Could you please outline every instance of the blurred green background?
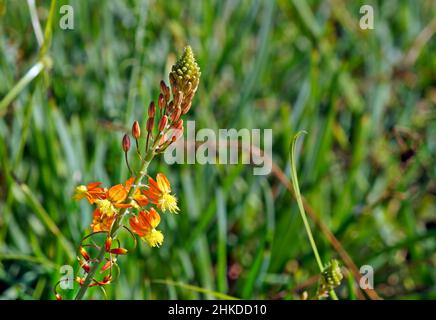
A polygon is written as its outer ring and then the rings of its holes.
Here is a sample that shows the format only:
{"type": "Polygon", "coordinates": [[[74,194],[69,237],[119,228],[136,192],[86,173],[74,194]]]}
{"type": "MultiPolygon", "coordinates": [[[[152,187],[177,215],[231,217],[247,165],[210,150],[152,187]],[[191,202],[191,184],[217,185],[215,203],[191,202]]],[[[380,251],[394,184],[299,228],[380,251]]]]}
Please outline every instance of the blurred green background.
{"type": "MultiPolygon", "coordinates": [[[[330,230],[356,266],[372,265],[376,294],[385,299],[436,299],[436,108],[436,2],[432,0],[349,1],[341,0],[319,1],[288,0],[274,1],[150,1],[57,1],[52,22],[52,33],[45,33],[46,45],[41,51],[34,31],[39,17],[43,34],[49,17],[50,1],[24,1],[0,0],[0,221],[0,299],[53,299],[52,288],[61,276],[59,268],[66,263],[78,267],[74,257],[81,238],[88,233],[92,209],[86,202],[76,203],[71,198],[76,185],[99,180],[110,186],[128,178],[119,141],[136,118],[145,126],[146,106],[159,95],[159,80],[167,80],[169,69],[186,44],[191,44],[203,74],[188,119],[195,120],[197,128],[273,128],[273,162],[290,178],[289,144],[293,135],[302,128],[308,131],[299,150],[298,170],[301,190],[321,225],[310,222],[323,259],[338,258],[344,266],[345,279],[337,292],[341,299],[367,298],[358,288],[342,256],[332,242],[330,230]],[[374,5],[374,30],[359,29],[359,7],[364,4],[374,5]],[[61,30],[59,8],[66,3],[74,8],[74,30],[61,30]],[[40,60],[47,65],[36,78],[11,92],[15,84],[40,60]],[[11,103],[3,103],[7,95],[13,96],[11,103]]],[[[106,290],[111,299],[193,299],[214,298],[217,292],[240,298],[275,299],[298,299],[303,290],[315,293],[318,270],[294,199],[286,188],[284,176],[277,170],[269,176],[254,176],[248,165],[166,165],[162,158],[152,164],[150,173],[166,172],[179,198],[182,213],[177,216],[164,215],[161,225],[167,239],[160,249],[148,249],[144,244],[119,261],[121,276],[106,290]]],[[[88,290],[87,298],[103,299],[102,291],[97,288],[88,290]]],[[[72,292],[64,291],[64,297],[72,297],[72,292]]]]}

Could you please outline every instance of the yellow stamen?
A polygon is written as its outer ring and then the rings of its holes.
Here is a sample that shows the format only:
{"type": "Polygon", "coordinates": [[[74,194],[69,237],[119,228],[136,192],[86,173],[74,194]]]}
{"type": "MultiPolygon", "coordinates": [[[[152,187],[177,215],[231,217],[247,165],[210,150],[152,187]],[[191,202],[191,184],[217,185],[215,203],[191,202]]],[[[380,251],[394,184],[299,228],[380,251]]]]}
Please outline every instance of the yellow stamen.
{"type": "Polygon", "coordinates": [[[74,196],[72,197],[76,200],[80,200],[85,197],[88,191],[87,187],[84,185],[80,185],[76,187],[74,196]]]}
{"type": "Polygon", "coordinates": [[[168,193],[163,193],[159,199],[158,202],[159,200],[158,206],[164,211],[168,211],[172,213],[178,213],[179,209],[177,205],[177,198],[174,196],[168,193]]]}
{"type": "Polygon", "coordinates": [[[154,247],[158,247],[163,244],[164,236],[161,231],[155,230],[157,229],[152,229],[152,230],[142,237],[142,239],[146,241],[149,246],[154,247]]]}
{"type": "Polygon", "coordinates": [[[103,200],[96,200],[97,207],[99,208],[102,214],[108,217],[112,217],[116,212],[116,210],[115,208],[109,200],[105,199],[103,200]]]}

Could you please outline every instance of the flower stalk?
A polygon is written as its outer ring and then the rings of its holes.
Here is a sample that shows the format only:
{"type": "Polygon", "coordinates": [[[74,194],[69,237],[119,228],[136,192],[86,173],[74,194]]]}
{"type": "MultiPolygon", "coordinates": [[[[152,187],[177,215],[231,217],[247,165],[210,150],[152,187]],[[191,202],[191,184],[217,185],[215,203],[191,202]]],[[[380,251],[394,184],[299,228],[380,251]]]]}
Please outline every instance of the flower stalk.
{"type": "MultiPolygon", "coordinates": [[[[328,292],[332,300],[339,300],[334,290],[334,287],[339,285],[342,278],[340,272],[337,261],[333,260],[334,265],[338,267],[334,269],[335,274],[335,278],[336,282],[332,283],[331,278],[333,273],[330,269],[330,264],[324,265],[322,261],[308,221],[303,204],[302,197],[300,192],[297,173],[296,169],[295,154],[295,149],[296,143],[298,139],[302,134],[306,134],[306,131],[299,131],[294,137],[292,141],[290,152],[291,164],[291,170],[292,182],[295,193],[295,197],[297,201],[298,206],[308,238],[318,266],[321,274],[322,279],[321,283],[323,288],[328,288],[328,292]],[[323,285],[325,276],[329,278],[327,282],[332,284],[328,286],[323,285]]],[[[321,297],[321,293],[317,295],[321,297]]]]}
{"type": "MultiPolygon", "coordinates": [[[[102,246],[94,263],[90,269],[88,273],[75,298],[75,300],[81,300],[84,296],[91,283],[91,282],[94,277],[95,273],[99,270],[102,263],[104,259],[106,252],[106,247],[102,246]]],[[[130,203],[133,199],[133,196],[137,191],[142,180],[147,174],[148,167],[154,156],[154,150],[150,149],[147,154],[142,163],[141,167],[138,171],[132,187],[129,192],[127,198],[126,203],[130,203]]],[[[109,237],[113,239],[117,236],[123,219],[128,212],[128,208],[122,208],[119,215],[115,220],[109,233],[109,237]]]]}
{"type": "MultiPolygon", "coordinates": [[[[104,292],[104,287],[112,282],[112,266],[119,268],[116,263],[118,255],[125,255],[130,251],[122,247],[117,237],[121,229],[127,230],[134,239],[136,244],[136,234],[148,245],[153,248],[161,246],[164,240],[164,234],[157,228],[161,220],[158,210],[163,213],[178,214],[179,210],[176,197],[172,192],[170,183],[164,174],[158,173],[155,180],[148,175],[148,167],[155,156],[162,153],[183,134],[183,121],[180,117],[189,110],[195,93],[197,89],[201,73],[193,54],[192,49],[188,46],[170,73],[170,88],[162,80],[160,86],[161,92],[158,99],[159,113],[153,101],[149,104],[145,143],[145,155],[141,154],[138,139],[142,136],[138,120],[133,122],[131,134],[135,141],[136,151],[141,164],[137,170],[133,171],[128,163],[128,153],[131,148],[130,134],[124,134],[121,146],[125,156],[125,160],[131,176],[124,184],[118,184],[109,188],[101,187],[101,182],[93,182],[76,187],[75,200],[85,199],[92,205],[96,205],[91,225],[92,233],[82,239],[78,258],[79,264],[86,275],[75,278],[80,287],[75,299],[82,300],[89,287],[99,286],[104,292]],[[102,232],[107,236],[104,244],[100,246],[93,242],[84,244],[84,241],[102,232]],[[93,247],[96,252],[96,257],[91,258],[89,252],[83,247],[93,247]],[[119,245],[115,248],[111,248],[114,241],[119,245]],[[128,224],[123,220],[129,215],[128,224]],[[148,181],[143,183],[144,177],[148,177],[148,181]],[[99,276],[95,278],[99,270],[99,276]]],[[[59,297],[55,287],[55,297],[59,297]]]]}

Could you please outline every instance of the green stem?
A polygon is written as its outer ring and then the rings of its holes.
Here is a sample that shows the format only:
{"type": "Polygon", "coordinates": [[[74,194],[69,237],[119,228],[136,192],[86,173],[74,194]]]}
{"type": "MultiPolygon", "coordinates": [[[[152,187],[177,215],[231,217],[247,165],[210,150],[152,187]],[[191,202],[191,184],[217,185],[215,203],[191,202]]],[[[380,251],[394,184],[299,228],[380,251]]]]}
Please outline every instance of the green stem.
{"type": "MultiPolygon", "coordinates": [[[[39,54],[39,61],[31,67],[28,71],[9,92],[0,102],[0,118],[4,115],[8,106],[26,87],[29,83],[33,80],[45,69],[47,70],[51,68],[52,62],[46,54],[51,44],[53,23],[54,18],[56,10],[56,0],[52,0],[51,2],[49,14],[44,34],[44,38],[42,44],[39,54]]],[[[29,2],[30,7],[32,8],[32,2],[29,2]]],[[[38,42],[39,44],[40,40],[39,38],[38,42]]]]}
{"type": "Polygon", "coordinates": [[[33,79],[37,77],[44,68],[45,64],[41,61],[39,61],[28,70],[28,71],[16,84],[0,102],[0,118],[5,112],[6,108],[24,89],[33,79]]]}
{"type": "MultiPolygon", "coordinates": [[[[134,181],[133,186],[129,191],[127,198],[126,203],[130,203],[133,199],[133,196],[137,191],[142,180],[147,173],[148,167],[155,154],[154,153],[154,148],[150,148],[147,154],[142,163],[140,170],[138,171],[134,181]]],[[[77,294],[75,300],[82,300],[95,274],[100,268],[102,262],[106,253],[104,244],[102,246],[96,260],[93,264],[89,272],[86,277],[84,282],[77,294]]],[[[119,230],[122,225],[122,221],[129,209],[126,208],[121,209],[117,219],[114,222],[109,233],[112,238],[115,239],[119,230]]]]}
{"type": "MultiPolygon", "coordinates": [[[[315,256],[315,258],[321,273],[324,271],[324,266],[320,257],[318,249],[314,240],[308,220],[305,211],[299,187],[298,178],[296,170],[295,155],[295,149],[296,141],[298,140],[299,136],[307,133],[304,131],[300,131],[294,136],[291,147],[291,172],[293,188],[295,193],[295,198],[296,198],[299,209],[309,240],[311,246],[315,256]]],[[[329,292],[332,299],[337,300],[338,299],[333,289],[329,292]]]]}

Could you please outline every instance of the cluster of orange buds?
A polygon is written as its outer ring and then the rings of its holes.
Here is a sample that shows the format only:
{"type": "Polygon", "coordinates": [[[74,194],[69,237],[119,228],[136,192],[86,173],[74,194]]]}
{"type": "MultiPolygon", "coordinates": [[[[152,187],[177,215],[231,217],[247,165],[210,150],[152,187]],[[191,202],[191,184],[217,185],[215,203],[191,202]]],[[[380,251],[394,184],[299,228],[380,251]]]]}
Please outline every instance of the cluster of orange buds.
{"type": "Polygon", "coordinates": [[[170,87],[162,80],[160,84],[160,93],[157,101],[158,111],[154,100],[149,104],[148,111],[148,119],[146,125],[147,136],[146,139],[146,150],[153,149],[153,152],[159,153],[164,152],[169,145],[177,140],[183,133],[183,121],[180,117],[187,113],[191,107],[193,98],[197,90],[201,73],[190,46],[186,46],[182,56],[172,68],[169,76],[170,82],[170,87]]]}

